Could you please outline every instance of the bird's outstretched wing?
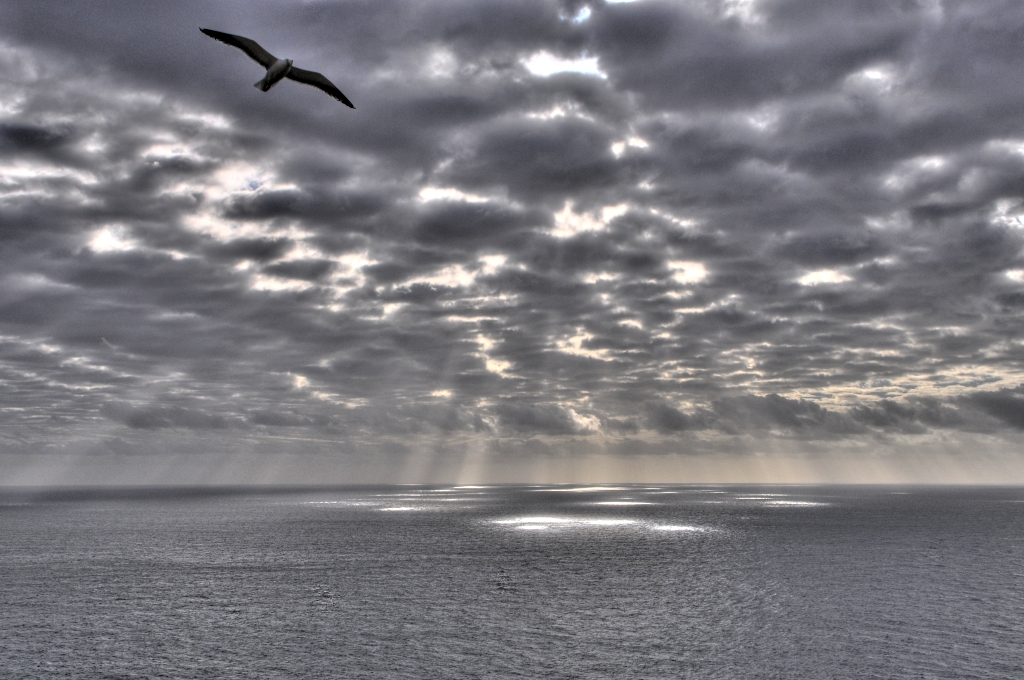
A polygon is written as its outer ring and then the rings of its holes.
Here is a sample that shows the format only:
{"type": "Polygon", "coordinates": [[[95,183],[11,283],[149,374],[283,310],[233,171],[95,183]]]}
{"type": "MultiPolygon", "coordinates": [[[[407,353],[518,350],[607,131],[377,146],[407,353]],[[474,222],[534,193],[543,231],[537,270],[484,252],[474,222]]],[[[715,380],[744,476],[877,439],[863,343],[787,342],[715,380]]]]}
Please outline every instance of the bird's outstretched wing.
{"type": "Polygon", "coordinates": [[[355,108],[348,98],[332,83],[324,76],[319,73],[297,68],[293,66],[288,72],[286,77],[292,80],[315,87],[326,93],[351,108],[355,108]]]}
{"type": "Polygon", "coordinates": [[[200,28],[201,32],[216,40],[240,49],[244,52],[252,59],[265,68],[269,68],[277,59],[253,40],[240,36],[204,28],[200,28]]]}

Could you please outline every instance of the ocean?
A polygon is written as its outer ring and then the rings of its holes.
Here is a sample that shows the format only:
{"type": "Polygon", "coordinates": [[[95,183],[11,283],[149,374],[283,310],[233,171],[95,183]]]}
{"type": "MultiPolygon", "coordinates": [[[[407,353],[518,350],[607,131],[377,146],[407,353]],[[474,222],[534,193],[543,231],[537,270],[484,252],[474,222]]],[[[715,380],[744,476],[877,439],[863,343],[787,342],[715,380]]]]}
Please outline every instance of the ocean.
{"type": "Polygon", "coordinates": [[[335,489],[65,489],[0,491],[0,678],[36,678],[1024,678],[1024,488],[667,486],[367,487],[335,489]]]}

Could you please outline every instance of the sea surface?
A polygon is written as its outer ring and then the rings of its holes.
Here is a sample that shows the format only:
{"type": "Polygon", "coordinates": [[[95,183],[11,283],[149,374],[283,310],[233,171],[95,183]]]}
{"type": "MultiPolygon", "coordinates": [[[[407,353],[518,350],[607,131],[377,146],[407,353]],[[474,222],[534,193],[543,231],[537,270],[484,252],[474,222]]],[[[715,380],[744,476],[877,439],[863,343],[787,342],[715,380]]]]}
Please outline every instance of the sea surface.
{"type": "Polygon", "coordinates": [[[1024,489],[984,488],[673,486],[607,486],[391,487],[302,490],[292,489],[0,490],[0,678],[45,678],[1024,678],[1024,489]]]}

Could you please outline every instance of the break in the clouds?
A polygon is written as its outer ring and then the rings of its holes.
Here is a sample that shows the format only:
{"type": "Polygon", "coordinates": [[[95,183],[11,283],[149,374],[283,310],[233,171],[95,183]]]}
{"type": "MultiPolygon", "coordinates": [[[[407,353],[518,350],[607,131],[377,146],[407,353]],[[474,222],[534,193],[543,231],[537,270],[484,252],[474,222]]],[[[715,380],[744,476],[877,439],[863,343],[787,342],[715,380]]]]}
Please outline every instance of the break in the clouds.
{"type": "Polygon", "coordinates": [[[378,474],[435,475],[448,464],[486,479],[488,468],[599,455],[611,460],[704,455],[715,459],[799,450],[825,466],[832,451],[896,458],[905,450],[934,451],[968,465],[993,452],[1016,459],[1024,425],[1024,8],[1019,2],[767,0],[592,2],[543,0],[432,2],[207,3],[6,3],[0,17],[0,448],[25,471],[48,457],[269,456],[312,452],[344,469],[348,460],[376,461],[378,474]],[[275,54],[313,65],[360,105],[353,112],[310,88],[253,89],[263,69],[199,33],[199,25],[250,36],[275,54]]]}

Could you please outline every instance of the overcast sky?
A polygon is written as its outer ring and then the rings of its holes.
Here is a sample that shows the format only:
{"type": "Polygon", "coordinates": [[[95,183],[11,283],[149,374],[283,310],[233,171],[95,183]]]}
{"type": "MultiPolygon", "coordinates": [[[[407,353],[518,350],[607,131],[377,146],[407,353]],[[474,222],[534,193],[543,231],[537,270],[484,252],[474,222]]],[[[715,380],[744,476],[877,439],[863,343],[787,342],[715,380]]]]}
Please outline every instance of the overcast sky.
{"type": "Polygon", "coordinates": [[[575,0],[250,2],[11,2],[0,4],[0,463],[1,483],[240,481],[737,480],[1024,481],[1024,3],[923,0],[643,0],[618,4],[575,0]],[[327,76],[355,103],[354,111],[312,88],[287,80],[265,94],[252,87],[264,71],[240,51],[202,35],[199,26],[249,36],[276,55],[327,76]]]}

